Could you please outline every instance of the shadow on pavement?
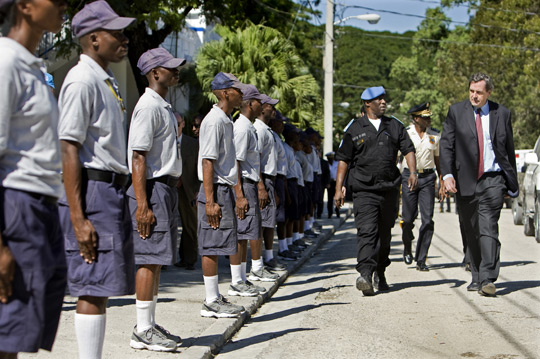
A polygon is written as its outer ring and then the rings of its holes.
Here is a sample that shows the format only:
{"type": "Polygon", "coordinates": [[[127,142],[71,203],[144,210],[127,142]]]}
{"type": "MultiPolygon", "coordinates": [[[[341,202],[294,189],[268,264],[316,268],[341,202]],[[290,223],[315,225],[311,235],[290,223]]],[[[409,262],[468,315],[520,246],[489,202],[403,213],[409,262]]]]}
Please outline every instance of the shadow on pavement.
{"type": "Polygon", "coordinates": [[[264,333],[255,336],[240,340],[236,341],[230,341],[227,347],[219,353],[227,353],[244,348],[249,346],[267,341],[276,338],[283,336],[290,333],[302,331],[306,331],[317,330],[317,328],[294,328],[280,331],[264,333]]]}
{"type": "MultiPolygon", "coordinates": [[[[496,283],[497,289],[497,293],[496,291],[497,296],[506,295],[517,291],[535,288],[540,287],[540,281],[536,280],[534,281],[512,281],[500,283],[496,283]]],[[[539,300],[540,302],[540,299],[536,298],[539,300]]]]}
{"type": "Polygon", "coordinates": [[[324,306],[329,305],[348,305],[351,303],[341,302],[337,302],[335,303],[323,303],[315,305],[311,304],[298,307],[291,308],[283,311],[270,314],[266,315],[259,316],[251,319],[248,323],[253,322],[262,322],[269,321],[295,314],[297,313],[314,309],[324,306]]]}
{"type": "MultiPolygon", "coordinates": [[[[452,279],[440,279],[442,280],[428,281],[407,282],[399,283],[389,283],[390,289],[386,292],[393,292],[409,288],[422,287],[426,287],[442,285],[447,284],[453,284],[452,288],[459,287],[463,285],[467,284],[467,282],[462,280],[452,279]]],[[[380,293],[385,293],[383,292],[377,292],[380,293]]]]}

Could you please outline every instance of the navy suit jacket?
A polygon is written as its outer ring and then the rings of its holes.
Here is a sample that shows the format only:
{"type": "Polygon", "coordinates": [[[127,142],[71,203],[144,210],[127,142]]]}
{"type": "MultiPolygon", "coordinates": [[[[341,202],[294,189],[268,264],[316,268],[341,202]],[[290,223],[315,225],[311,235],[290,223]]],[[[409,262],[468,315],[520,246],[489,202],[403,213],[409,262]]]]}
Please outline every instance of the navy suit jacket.
{"type": "MultiPolygon", "coordinates": [[[[474,196],[477,181],[478,161],[478,141],[474,115],[474,109],[471,102],[467,100],[450,106],[444,126],[440,142],[440,164],[442,175],[452,174],[456,180],[459,194],[463,196],[474,196]]],[[[505,107],[489,100],[489,130],[495,156],[504,176],[508,192],[517,196],[518,186],[515,155],[510,111],[505,107]]]]}

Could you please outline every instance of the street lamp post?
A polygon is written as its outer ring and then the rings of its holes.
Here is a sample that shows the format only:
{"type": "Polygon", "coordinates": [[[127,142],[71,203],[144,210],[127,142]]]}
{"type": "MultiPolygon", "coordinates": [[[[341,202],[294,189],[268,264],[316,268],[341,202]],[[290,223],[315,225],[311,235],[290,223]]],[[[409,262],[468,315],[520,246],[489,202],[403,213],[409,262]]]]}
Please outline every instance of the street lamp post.
{"type": "Polygon", "coordinates": [[[323,148],[325,153],[331,152],[333,149],[333,39],[333,26],[348,20],[353,19],[365,20],[372,24],[376,24],[381,17],[377,14],[366,14],[347,17],[334,23],[333,3],[331,0],[327,0],[325,36],[325,51],[323,63],[324,75],[324,137],[325,139],[323,148]]]}

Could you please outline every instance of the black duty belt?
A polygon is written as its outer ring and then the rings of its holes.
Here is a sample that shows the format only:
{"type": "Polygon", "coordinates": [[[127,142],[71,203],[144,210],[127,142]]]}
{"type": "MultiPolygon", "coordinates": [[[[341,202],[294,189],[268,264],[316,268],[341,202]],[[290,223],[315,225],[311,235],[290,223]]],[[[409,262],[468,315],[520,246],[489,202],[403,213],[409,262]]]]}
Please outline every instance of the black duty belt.
{"type": "Polygon", "coordinates": [[[84,177],[88,180],[91,180],[109,183],[120,186],[125,187],[130,179],[128,175],[119,174],[109,171],[98,170],[94,169],[84,168],[83,171],[83,179],[84,177]]]}
{"type": "Polygon", "coordinates": [[[26,193],[35,199],[43,202],[49,205],[56,206],[57,204],[58,199],[55,197],[50,196],[42,194],[40,194],[32,192],[24,191],[26,193]]]}
{"type": "Polygon", "coordinates": [[[243,182],[256,185],[258,182],[255,181],[251,179],[244,177],[242,178],[243,182]]]}
{"type": "Polygon", "coordinates": [[[265,179],[269,179],[273,181],[275,181],[276,177],[277,176],[273,176],[269,175],[263,173],[262,176],[265,179]]]}
{"type": "Polygon", "coordinates": [[[431,174],[435,172],[435,170],[431,168],[429,169],[419,169],[418,172],[420,174],[431,174]]]}
{"type": "Polygon", "coordinates": [[[149,178],[148,182],[153,181],[162,183],[170,187],[176,187],[178,183],[179,177],[178,177],[171,176],[167,175],[159,177],[150,179],[149,178]]]}

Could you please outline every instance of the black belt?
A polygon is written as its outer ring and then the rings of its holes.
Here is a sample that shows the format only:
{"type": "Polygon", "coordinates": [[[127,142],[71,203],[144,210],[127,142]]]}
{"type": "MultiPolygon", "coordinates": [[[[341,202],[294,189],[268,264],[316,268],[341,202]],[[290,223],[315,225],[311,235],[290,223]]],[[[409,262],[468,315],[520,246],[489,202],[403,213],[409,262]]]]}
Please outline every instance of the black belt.
{"type": "Polygon", "coordinates": [[[430,174],[435,173],[435,170],[431,168],[429,169],[419,169],[418,172],[420,174],[430,174]]]}
{"type": "Polygon", "coordinates": [[[242,177],[243,182],[256,185],[258,182],[255,181],[251,179],[244,177],[242,177]]]}
{"type": "Polygon", "coordinates": [[[38,193],[23,191],[32,197],[33,198],[37,200],[43,201],[45,203],[49,205],[56,206],[57,204],[58,199],[55,197],[50,196],[42,194],[38,194],[38,193]]]}
{"type": "Polygon", "coordinates": [[[269,179],[273,181],[275,181],[276,177],[277,176],[273,176],[269,175],[263,173],[262,175],[263,179],[269,179]]]}
{"type": "Polygon", "coordinates": [[[83,179],[84,177],[88,180],[91,180],[109,183],[120,186],[125,187],[129,180],[129,175],[118,174],[113,172],[93,169],[83,168],[83,179]]]}
{"type": "Polygon", "coordinates": [[[491,171],[489,172],[484,172],[480,179],[487,178],[491,178],[496,177],[503,174],[502,173],[501,171],[491,171]]]}
{"type": "Polygon", "coordinates": [[[275,177],[285,180],[286,178],[286,176],[282,174],[277,174],[277,176],[275,177]]]}
{"type": "Polygon", "coordinates": [[[170,175],[166,175],[161,177],[153,178],[146,181],[148,182],[152,181],[159,182],[165,184],[170,187],[175,187],[177,186],[179,177],[169,176],[170,175]]]}

